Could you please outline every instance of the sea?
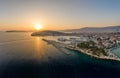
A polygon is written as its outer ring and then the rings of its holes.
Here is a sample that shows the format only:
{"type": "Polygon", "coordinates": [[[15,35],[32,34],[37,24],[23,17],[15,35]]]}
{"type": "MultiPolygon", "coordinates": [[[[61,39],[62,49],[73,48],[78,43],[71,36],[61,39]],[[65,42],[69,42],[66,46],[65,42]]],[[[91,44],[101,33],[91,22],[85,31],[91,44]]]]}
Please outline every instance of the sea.
{"type": "MultiPolygon", "coordinates": [[[[67,51],[71,54],[70,55],[66,55],[65,53],[60,51],[53,46],[43,41],[42,39],[48,39],[55,40],[61,36],[56,37],[52,36],[46,37],[35,37],[31,36],[31,32],[0,32],[0,78],[120,78],[120,63],[119,61],[107,60],[98,59],[82,53],[80,52],[69,50],[67,51]]],[[[113,53],[120,57],[120,49],[116,49],[113,53]]]]}

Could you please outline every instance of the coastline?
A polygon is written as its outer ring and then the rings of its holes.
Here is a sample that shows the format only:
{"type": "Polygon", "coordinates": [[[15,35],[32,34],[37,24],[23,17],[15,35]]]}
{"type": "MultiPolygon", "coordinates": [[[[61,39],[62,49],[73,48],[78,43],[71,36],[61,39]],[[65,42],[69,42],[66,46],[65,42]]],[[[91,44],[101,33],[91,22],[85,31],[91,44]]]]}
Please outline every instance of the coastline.
{"type": "Polygon", "coordinates": [[[102,56],[93,55],[92,53],[88,53],[88,52],[82,49],[78,48],[73,48],[69,47],[62,43],[54,41],[55,40],[48,40],[44,39],[42,40],[52,45],[59,50],[68,55],[70,55],[69,52],[63,50],[64,48],[75,51],[83,53],[98,59],[108,60],[119,61],[120,63],[120,58],[116,57],[102,56]]]}
{"type": "Polygon", "coordinates": [[[88,53],[81,49],[77,49],[68,47],[66,47],[67,49],[75,51],[80,52],[84,54],[86,54],[93,57],[98,59],[109,60],[119,61],[120,63],[120,59],[118,58],[113,58],[108,56],[100,57],[96,55],[94,55],[90,53],[88,53]]]}

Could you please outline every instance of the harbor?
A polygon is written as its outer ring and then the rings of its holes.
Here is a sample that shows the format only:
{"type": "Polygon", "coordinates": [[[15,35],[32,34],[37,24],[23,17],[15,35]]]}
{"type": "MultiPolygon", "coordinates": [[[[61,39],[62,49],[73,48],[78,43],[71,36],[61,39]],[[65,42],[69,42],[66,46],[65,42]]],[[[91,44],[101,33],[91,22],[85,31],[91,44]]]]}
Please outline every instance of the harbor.
{"type": "Polygon", "coordinates": [[[67,55],[70,55],[69,51],[65,50],[67,49],[79,52],[83,53],[98,59],[109,60],[120,61],[120,57],[119,59],[117,56],[110,52],[107,52],[109,56],[101,56],[93,55],[93,54],[89,52],[89,50],[79,48],[75,48],[71,47],[66,44],[61,43],[53,40],[41,39],[46,42],[47,42],[47,43],[52,45],[59,50],[67,55]]]}

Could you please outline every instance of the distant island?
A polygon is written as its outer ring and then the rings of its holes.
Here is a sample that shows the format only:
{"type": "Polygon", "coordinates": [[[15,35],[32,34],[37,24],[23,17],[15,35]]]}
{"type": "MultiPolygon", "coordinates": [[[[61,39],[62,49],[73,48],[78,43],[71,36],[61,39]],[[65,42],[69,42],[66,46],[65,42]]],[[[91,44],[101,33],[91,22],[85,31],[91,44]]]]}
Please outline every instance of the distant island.
{"type": "Polygon", "coordinates": [[[29,31],[17,30],[8,30],[5,32],[31,32],[33,31],[29,31]]]}

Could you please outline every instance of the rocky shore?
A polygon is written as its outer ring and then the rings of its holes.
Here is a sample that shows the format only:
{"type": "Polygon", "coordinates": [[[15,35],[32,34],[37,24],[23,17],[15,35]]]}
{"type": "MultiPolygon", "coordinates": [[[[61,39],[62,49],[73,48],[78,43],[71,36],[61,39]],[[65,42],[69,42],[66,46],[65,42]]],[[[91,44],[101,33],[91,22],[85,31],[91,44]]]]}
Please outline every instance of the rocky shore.
{"type": "Polygon", "coordinates": [[[120,57],[119,59],[117,56],[112,57],[106,56],[102,56],[92,55],[94,54],[90,53],[86,50],[80,49],[81,48],[77,48],[65,47],[68,49],[76,51],[81,52],[88,55],[98,59],[102,59],[111,60],[120,61],[120,57]]]}

